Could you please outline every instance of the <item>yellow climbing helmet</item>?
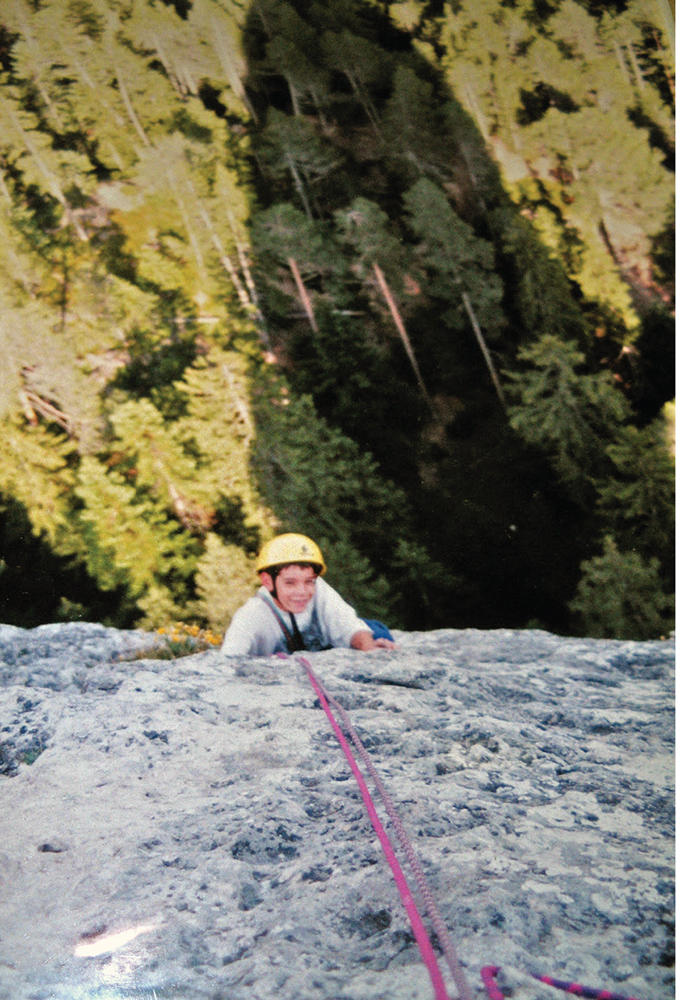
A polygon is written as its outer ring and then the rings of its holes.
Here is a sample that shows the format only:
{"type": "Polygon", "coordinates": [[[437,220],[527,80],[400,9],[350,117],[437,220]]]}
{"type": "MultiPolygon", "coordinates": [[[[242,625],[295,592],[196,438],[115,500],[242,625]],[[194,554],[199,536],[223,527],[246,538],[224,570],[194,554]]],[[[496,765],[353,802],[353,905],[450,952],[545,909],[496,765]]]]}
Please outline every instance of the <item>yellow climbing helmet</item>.
{"type": "Polygon", "coordinates": [[[316,566],[318,574],[321,575],[325,572],[326,568],[322,554],[316,543],[308,537],[300,534],[288,533],[277,536],[262,546],[257,560],[256,567],[257,574],[287,564],[295,564],[308,563],[316,566]]]}

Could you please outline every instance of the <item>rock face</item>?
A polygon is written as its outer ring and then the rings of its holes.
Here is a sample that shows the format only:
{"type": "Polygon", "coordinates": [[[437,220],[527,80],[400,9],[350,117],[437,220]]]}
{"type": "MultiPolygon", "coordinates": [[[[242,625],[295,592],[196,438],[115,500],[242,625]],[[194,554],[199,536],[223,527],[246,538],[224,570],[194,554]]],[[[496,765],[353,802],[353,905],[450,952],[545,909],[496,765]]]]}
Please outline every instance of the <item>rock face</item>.
{"type": "MultiPolygon", "coordinates": [[[[0,1000],[161,1000],[431,1000],[433,992],[390,873],[345,759],[297,660],[223,658],[216,650],[172,661],[141,658],[151,637],[81,623],[25,630],[0,626],[0,1000]]],[[[397,635],[397,651],[368,654],[337,650],[307,656],[328,689],[346,707],[407,827],[476,997],[485,996],[478,971],[496,964],[514,1000],[565,996],[528,975],[546,974],[650,1000],[673,997],[673,872],[672,644],[562,639],[540,631],[445,631],[397,635]]]]}

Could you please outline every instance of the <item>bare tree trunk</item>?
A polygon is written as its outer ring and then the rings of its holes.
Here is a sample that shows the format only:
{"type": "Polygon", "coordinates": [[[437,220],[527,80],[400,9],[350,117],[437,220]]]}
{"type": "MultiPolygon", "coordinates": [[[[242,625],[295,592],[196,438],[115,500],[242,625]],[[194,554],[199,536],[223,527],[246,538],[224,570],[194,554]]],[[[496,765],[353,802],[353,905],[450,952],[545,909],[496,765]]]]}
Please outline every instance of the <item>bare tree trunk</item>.
{"type": "Polygon", "coordinates": [[[306,194],[305,189],[295,163],[291,156],[288,152],[285,156],[286,162],[291,174],[307,215],[308,219],[312,220],[313,217],[308,199],[306,194]]]}
{"type": "Polygon", "coordinates": [[[318,328],[310,299],[303,281],[297,264],[294,258],[289,257],[288,260],[301,300],[313,332],[318,333],[318,328]]]}
{"type": "Polygon", "coordinates": [[[246,247],[242,242],[238,235],[236,223],[230,210],[227,213],[229,226],[236,246],[241,269],[252,301],[258,311],[258,296],[246,253],[246,247]]]}
{"type": "Polygon", "coordinates": [[[490,131],[473,88],[470,84],[466,83],[463,87],[466,99],[475,118],[485,143],[490,143],[490,131]]]}
{"type": "Polygon", "coordinates": [[[414,371],[419,387],[424,398],[431,410],[433,409],[431,401],[419,369],[412,346],[398,309],[382,271],[378,264],[374,263],[374,272],[380,288],[388,306],[414,371]]]}
{"type": "Polygon", "coordinates": [[[507,410],[507,405],[499,378],[475,315],[471,302],[467,293],[463,291],[462,296],[463,304],[470,320],[475,335],[485,359],[490,374],[499,399],[504,409],[507,410]]]}
{"type": "Polygon", "coordinates": [[[219,256],[219,260],[231,278],[241,304],[244,308],[250,308],[252,304],[251,300],[241,281],[239,276],[232,262],[226,253],[219,237],[215,230],[210,217],[203,205],[200,202],[199,210],[202,218],[210,234],[212,242],[219,256]]]}
{"type": "Polygon", "coordinates": [[[192,226],[188,212],[178,187],[173,170],[171,167],[167,171],[167,176],[169,180],[177,206],[182,217],[189,241],[192,247],[200,277],[203,280],[206,274],[206,270],[204,258],[195,232],[192,226]]]}
{"type": "Polygon", "coordinates": [[[620,46],[616,39],[613,41],[613,47],[618,65],[626,83],[630,86],[631,82],[623,54],[620,46]]]}
{"type": "Polygon", "coordinates": [[[362,105],[373,128],[379,139],[382,140],[382,134],[379,125],[378,117],[374,107],[370,99],[366,93],[362,93],[362,90],[356,77],[347,70],[343,70],[352,88],[355,95],[362,105]]]}
{"type": "MultiPolygon", "coordinates": [[[[220,62],[225,71],[232,90],[244,103],[253,120],[257,125],[259,120],[254,108],[250,101],[238,72],[236,64],[231,51],[227,33],[224,34],[221,24],[213,16],[211,20],[213,35],[213,43],[220,62]]],[[[259,11],[266,33],[268,27],[259,11]]]]}
{"type": "Polygon", "coordinates": [[[633,46],[630,41],[627,45],[628,54],[630,58],[630,62],[640,91],[645,91],[645,81],[633,46]]]}
{"type": "Polygon", "coordinates": [[[117,84],[127,113],[134,128],[143,143],[146,147],[150,147],[151,144],[136,114],[124,82],[119,70],[116,66],[115,71],[117,84]]]}
{"type": "MultiPolygon", "coordinates": [[[[249,291],[245,288],[233,263],[225,251],[222,243],[216,231],[210,216],[193,188],[193,192],[198,202],[200,214],[210,234],[212,243],[219,257],[220,262],[231,278],[241,304],[245,310],[253,310],[258,324],[258,332],[261,343],[266,347],[270,347],[270,342],[265,326],[265,321],[255,298],[255,287],[250,295],[254,283],[246,267],[245,278],[249,291]]],[[[243,251],[235,237],[232,219],[230,217],[230,224],[236,243],[241,264],[243,251]]]]}
{"type": "Polygon", "coordinates": [[[49,168],[41,156],[35,144],[28,133],[24,129],[20,121],[11,107],[7,106],[6,110],[22,140],[26,148],[33,158],[44,177],[52,194],[61,205],[67,218],[74,228],[79,238],[88,243],[88,235],[77,218],[72,212],[57,178],[53,171],[49,168]]]}
{"type": "Polygon", "coordinates": [[[288,77],[285,77],[289,89],[294,115],[296,117],[301,117],[302,113],[296,89],[288,77]]]}

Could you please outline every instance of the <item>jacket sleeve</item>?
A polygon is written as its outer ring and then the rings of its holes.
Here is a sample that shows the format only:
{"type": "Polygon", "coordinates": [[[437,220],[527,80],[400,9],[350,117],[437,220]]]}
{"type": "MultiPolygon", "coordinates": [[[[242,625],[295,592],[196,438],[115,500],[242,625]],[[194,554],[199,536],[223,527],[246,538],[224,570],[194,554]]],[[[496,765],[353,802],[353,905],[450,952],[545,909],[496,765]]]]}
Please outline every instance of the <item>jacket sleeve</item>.
{"type": "Polygon", "coordinates": [[[269,655],[273,653],[280,640],[280,628],[270,611],[258,597],[253,597],[236,611],[226,632],[220,651],[224,656],[269,655]]]}
{"type": "Polygon", "coordinates": [[[323,630],[333,647],[349,647],[353,635],[360,631],[371,631],[365,622],[358,617],[355,610],[323,579],[319,578],[317,582],[317,592],[318,609],[323,630]]]}

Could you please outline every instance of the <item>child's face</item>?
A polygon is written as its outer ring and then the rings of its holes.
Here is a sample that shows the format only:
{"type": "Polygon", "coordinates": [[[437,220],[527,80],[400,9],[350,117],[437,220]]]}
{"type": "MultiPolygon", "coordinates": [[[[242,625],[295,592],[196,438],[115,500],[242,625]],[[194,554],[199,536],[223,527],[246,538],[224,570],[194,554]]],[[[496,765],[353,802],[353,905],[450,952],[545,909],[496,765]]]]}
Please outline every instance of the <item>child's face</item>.
{"type": "Polygon", "coordinates": [[[264,586],[271,592],[276,588],[276,600],[282,609],[295,614],[304,611],[314,595],[316,580],[316,572],[312,566],[289,565],[284,567],[278,572],[275,583],[269,573],[262,573],[261,578],[264,586]]]}

